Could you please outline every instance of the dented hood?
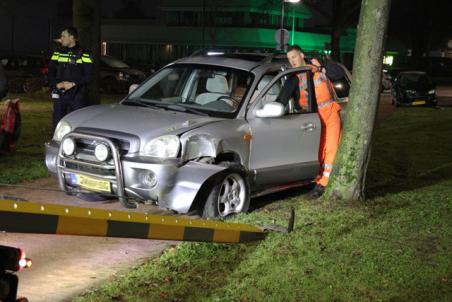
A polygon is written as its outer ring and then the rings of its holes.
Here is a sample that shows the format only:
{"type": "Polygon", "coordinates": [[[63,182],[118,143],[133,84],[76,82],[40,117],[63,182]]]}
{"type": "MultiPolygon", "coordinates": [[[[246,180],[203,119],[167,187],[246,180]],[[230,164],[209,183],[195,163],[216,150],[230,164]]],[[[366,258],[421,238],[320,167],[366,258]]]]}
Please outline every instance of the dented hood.
{"type": "Polygon", "coordinates": [[[222,120],[224,119],[219,118],[204,116],[183,112],[161,109],[163,110],[134,106],[130,106],[118,104],[111,105],[100,105],[87,107],[76,111],[63,118],[72,126],[72,129],[83,128],[89,128],[99,130],[112,130],[135,135],[142,140],[146,140],[166,134],[178,134],[201,126],[210,123],[222,120]]]}

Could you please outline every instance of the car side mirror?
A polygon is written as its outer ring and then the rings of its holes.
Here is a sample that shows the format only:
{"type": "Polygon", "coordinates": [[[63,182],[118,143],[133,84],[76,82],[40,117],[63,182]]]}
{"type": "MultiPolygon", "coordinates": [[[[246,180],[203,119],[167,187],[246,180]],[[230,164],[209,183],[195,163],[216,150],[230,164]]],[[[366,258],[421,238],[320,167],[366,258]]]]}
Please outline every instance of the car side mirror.
{"type": "Polygon", "coordinates": [[[133,84],[129,86],[129,94],[133,92],[139,85],[137,84],[133,84]]]}
{"type": "Polygon", "coordinates": [[[285,110],[284,106],[280,103],[276,102],[272,102],[265,104],[263,108],[257,110],[255,114],[256,117],[263,118],[271,118],[280,117],[284,115],[285,110]]]}

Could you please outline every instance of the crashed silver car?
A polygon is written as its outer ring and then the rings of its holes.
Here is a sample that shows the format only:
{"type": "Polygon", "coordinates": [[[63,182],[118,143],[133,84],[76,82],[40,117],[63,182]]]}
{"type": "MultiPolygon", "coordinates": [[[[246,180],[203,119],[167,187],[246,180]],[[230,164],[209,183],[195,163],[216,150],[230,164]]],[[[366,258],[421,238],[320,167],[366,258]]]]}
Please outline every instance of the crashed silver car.
{"type": "Polygon", "coordinates": [[[46,163],[49,170],[58,177],[60,188],[69,194],[90,194],[96,196],[116,196],[125,207],[135,207],[137,202],[153,202],[160,207],[183,213],[197,211],[204,217],[222,217],[248,210],[251,197],[270,193],[307,183],[315,177],[318,171],[318,151],[321,127],[315,103],[312,75],[307,67],[287,69],[285,62],[276,62],[271,55],[247,54],[219,54],[187,57],[168,65],[141,84],[118,104],[87,107],[65,116],[57,126],[52,140],[46,144],[46,163]],[[309,103],[308,109],[298,113],[291,103],[285,107],[276,101],[285,79],[296,73],[307,73],[310,80],[308,87],[309,103]]]}

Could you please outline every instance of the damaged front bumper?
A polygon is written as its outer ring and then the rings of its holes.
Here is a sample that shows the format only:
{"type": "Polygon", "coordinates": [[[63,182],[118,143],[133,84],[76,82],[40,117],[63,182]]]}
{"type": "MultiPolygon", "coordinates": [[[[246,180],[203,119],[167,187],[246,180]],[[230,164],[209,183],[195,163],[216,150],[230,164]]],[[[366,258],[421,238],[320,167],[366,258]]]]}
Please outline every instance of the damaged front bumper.
{"type": "Polygon", "coordinates": [[[225,169],[225,167],[190,161],[183,164],[176,160],[162,160],[140,156],[121,155],[117,145],[114,140],[99,136],[73,132],[66,135],[64,139],[69,137],[77,141],[90,141],[107,145],[111,152],[111,158],[105,162],[99,162],[89,150],[76,148],[75,153],[69,156],[65,155],[60,144],[54,141],[45,144],[46,154],[46,164],[49,171],[58,177],[60,189],[68,193],[93,193],[101,195],[112,195],[117,196],[120,202],[126,207],[135,207],[129,200],[150,201],[157,203],[160,207],[173,210],[179,213],[186,213],[190,211],[197,195],[206,181],[214,175],[225,169]]]}

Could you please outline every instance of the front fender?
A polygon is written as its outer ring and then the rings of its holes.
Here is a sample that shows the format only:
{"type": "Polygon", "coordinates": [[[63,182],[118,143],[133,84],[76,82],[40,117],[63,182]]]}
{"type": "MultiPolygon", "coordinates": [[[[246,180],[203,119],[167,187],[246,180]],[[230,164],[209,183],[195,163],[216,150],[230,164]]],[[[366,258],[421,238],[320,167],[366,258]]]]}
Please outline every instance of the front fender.
{"type": "Polygon", "coordinates": [[[182,161],[187,161],[203,157],[210,157],[214,158],[222,151],[221,144],[220,140],[207,133],[195,133],[197,134],[186,135],[181,138],[182,146],[182,161]]]}
{"type": "Polygon", "coordinates": [[[161,201],[159,201],[159,206],[173,210],[179,213],[187,213],[190,209],[199,191],[205,182],[214,175],[228,168],[227,167],[207,164],[191,161],[178,169],[177,178],[175,182],[175,186],[163,196],[161,201]]]}

